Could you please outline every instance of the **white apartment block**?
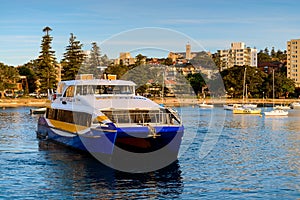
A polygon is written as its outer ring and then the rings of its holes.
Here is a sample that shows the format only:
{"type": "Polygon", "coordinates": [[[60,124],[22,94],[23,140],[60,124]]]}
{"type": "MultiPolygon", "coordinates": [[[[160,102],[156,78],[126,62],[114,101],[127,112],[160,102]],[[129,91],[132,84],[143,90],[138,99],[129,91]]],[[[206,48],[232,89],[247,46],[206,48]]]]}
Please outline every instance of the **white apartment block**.
{"type": "Polygon", "coordinates": [[[218,50],[218,56],[219,54],[221,60],[224,64],[224,66],[222,70],[228,68],[230,68],[234,66],[243,66],[247,65],[248,66],[257,67],[257,49],[248,47],[246,47],[245,43],[241,42],[233,42],[235,43],[231,43],[231,48],[227,50],[218,50]]]}
{"type": "Polygon", "coordinates": [[[296,87],[300,87],[300,39],[293,39],[287,42],[287,77],[295,81],[295,83],[296,87]]]}

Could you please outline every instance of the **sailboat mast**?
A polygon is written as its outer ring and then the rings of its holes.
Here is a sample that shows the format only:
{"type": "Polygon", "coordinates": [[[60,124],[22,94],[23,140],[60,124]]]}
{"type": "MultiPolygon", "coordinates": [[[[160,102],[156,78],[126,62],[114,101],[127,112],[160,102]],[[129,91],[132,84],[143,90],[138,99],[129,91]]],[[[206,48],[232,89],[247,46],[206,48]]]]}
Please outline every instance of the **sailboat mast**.
{"type": "Polygon", "coordinates": [[[164,84],[165,80],[165,67],[163,67],[163,71],[162,82],[162,103],[164,103],[164,92],[165,82],[164,84]]]}
{"type": "Polygon", "coordinates": [[[246,77],[246,68],[245,66],[244,75],[243,88],[243,103],[244,105],[245,91],[246,77]]]}
{"type": "Polygon", "coordinates": [[[274,81],[274,67],[273,70],[273,107],[274,109],[274,104],[275,94],[274,81]]]}

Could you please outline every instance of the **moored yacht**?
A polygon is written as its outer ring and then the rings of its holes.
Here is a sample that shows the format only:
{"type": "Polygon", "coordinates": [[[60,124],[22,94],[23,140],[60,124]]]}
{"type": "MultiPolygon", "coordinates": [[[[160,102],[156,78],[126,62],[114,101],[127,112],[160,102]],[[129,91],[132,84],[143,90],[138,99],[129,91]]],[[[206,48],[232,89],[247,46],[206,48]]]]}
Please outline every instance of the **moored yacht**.
{"type": "Polygon", "coordinates": [[[214,105],[212,104],[207,104],[204,100],[200,105],[199,103],[199,107],[202,108],[206,109],[209,108],[214,108],[214,105]]]}
{"type": "Polygon", "coordinates": [[[264,112],[265,116],[287,116],[288,115],[288,111],[281,109],[273,109],[273,110],[266,112],[264,112]]]}
{"type": "Polygon", "coordinates": [[[242,104],[226,104],[222,106],[224,107],[223,108],[226,110],[233,110],[237,108],[241,108],[242,106],[242,104]]]}
{"type": "Polygon", "coordinates": [[[261,114],[261,109],[253,108],[242,108],[244,107],[240,108],[233,109],[233,114],[261,114]]]}
{"type": "Polygon", "coordinates": [[[294,109],[299,109],[300,107],[300,101],[296,101],[296,102],[291,103],[291,108],[294,109]]]}

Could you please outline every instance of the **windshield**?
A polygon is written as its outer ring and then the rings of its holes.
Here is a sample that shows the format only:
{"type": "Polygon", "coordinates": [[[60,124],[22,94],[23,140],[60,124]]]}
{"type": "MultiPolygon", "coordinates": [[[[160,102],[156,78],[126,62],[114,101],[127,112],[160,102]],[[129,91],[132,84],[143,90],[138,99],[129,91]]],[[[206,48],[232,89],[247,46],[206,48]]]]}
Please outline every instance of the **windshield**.
{"type": "Polygon", "coordinates": [[[126,95],[130,94],[134,94],[134,86],[122,85],[77,85],[76,88],[76,95],[90,95],[94,94],[98,95],[105,94],[126,94],[126,95]]]}

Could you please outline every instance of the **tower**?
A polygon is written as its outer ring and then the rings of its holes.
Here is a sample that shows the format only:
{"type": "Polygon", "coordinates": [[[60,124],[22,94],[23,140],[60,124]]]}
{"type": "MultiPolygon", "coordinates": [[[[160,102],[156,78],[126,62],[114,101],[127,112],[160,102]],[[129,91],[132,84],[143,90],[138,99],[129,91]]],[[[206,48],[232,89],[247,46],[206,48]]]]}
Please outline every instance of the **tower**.
{"type": "Polygon", "coordinates": [[[188,42],[186,45],[186,59],[189,60],[191,59],[191,46],[188,42]]]}

